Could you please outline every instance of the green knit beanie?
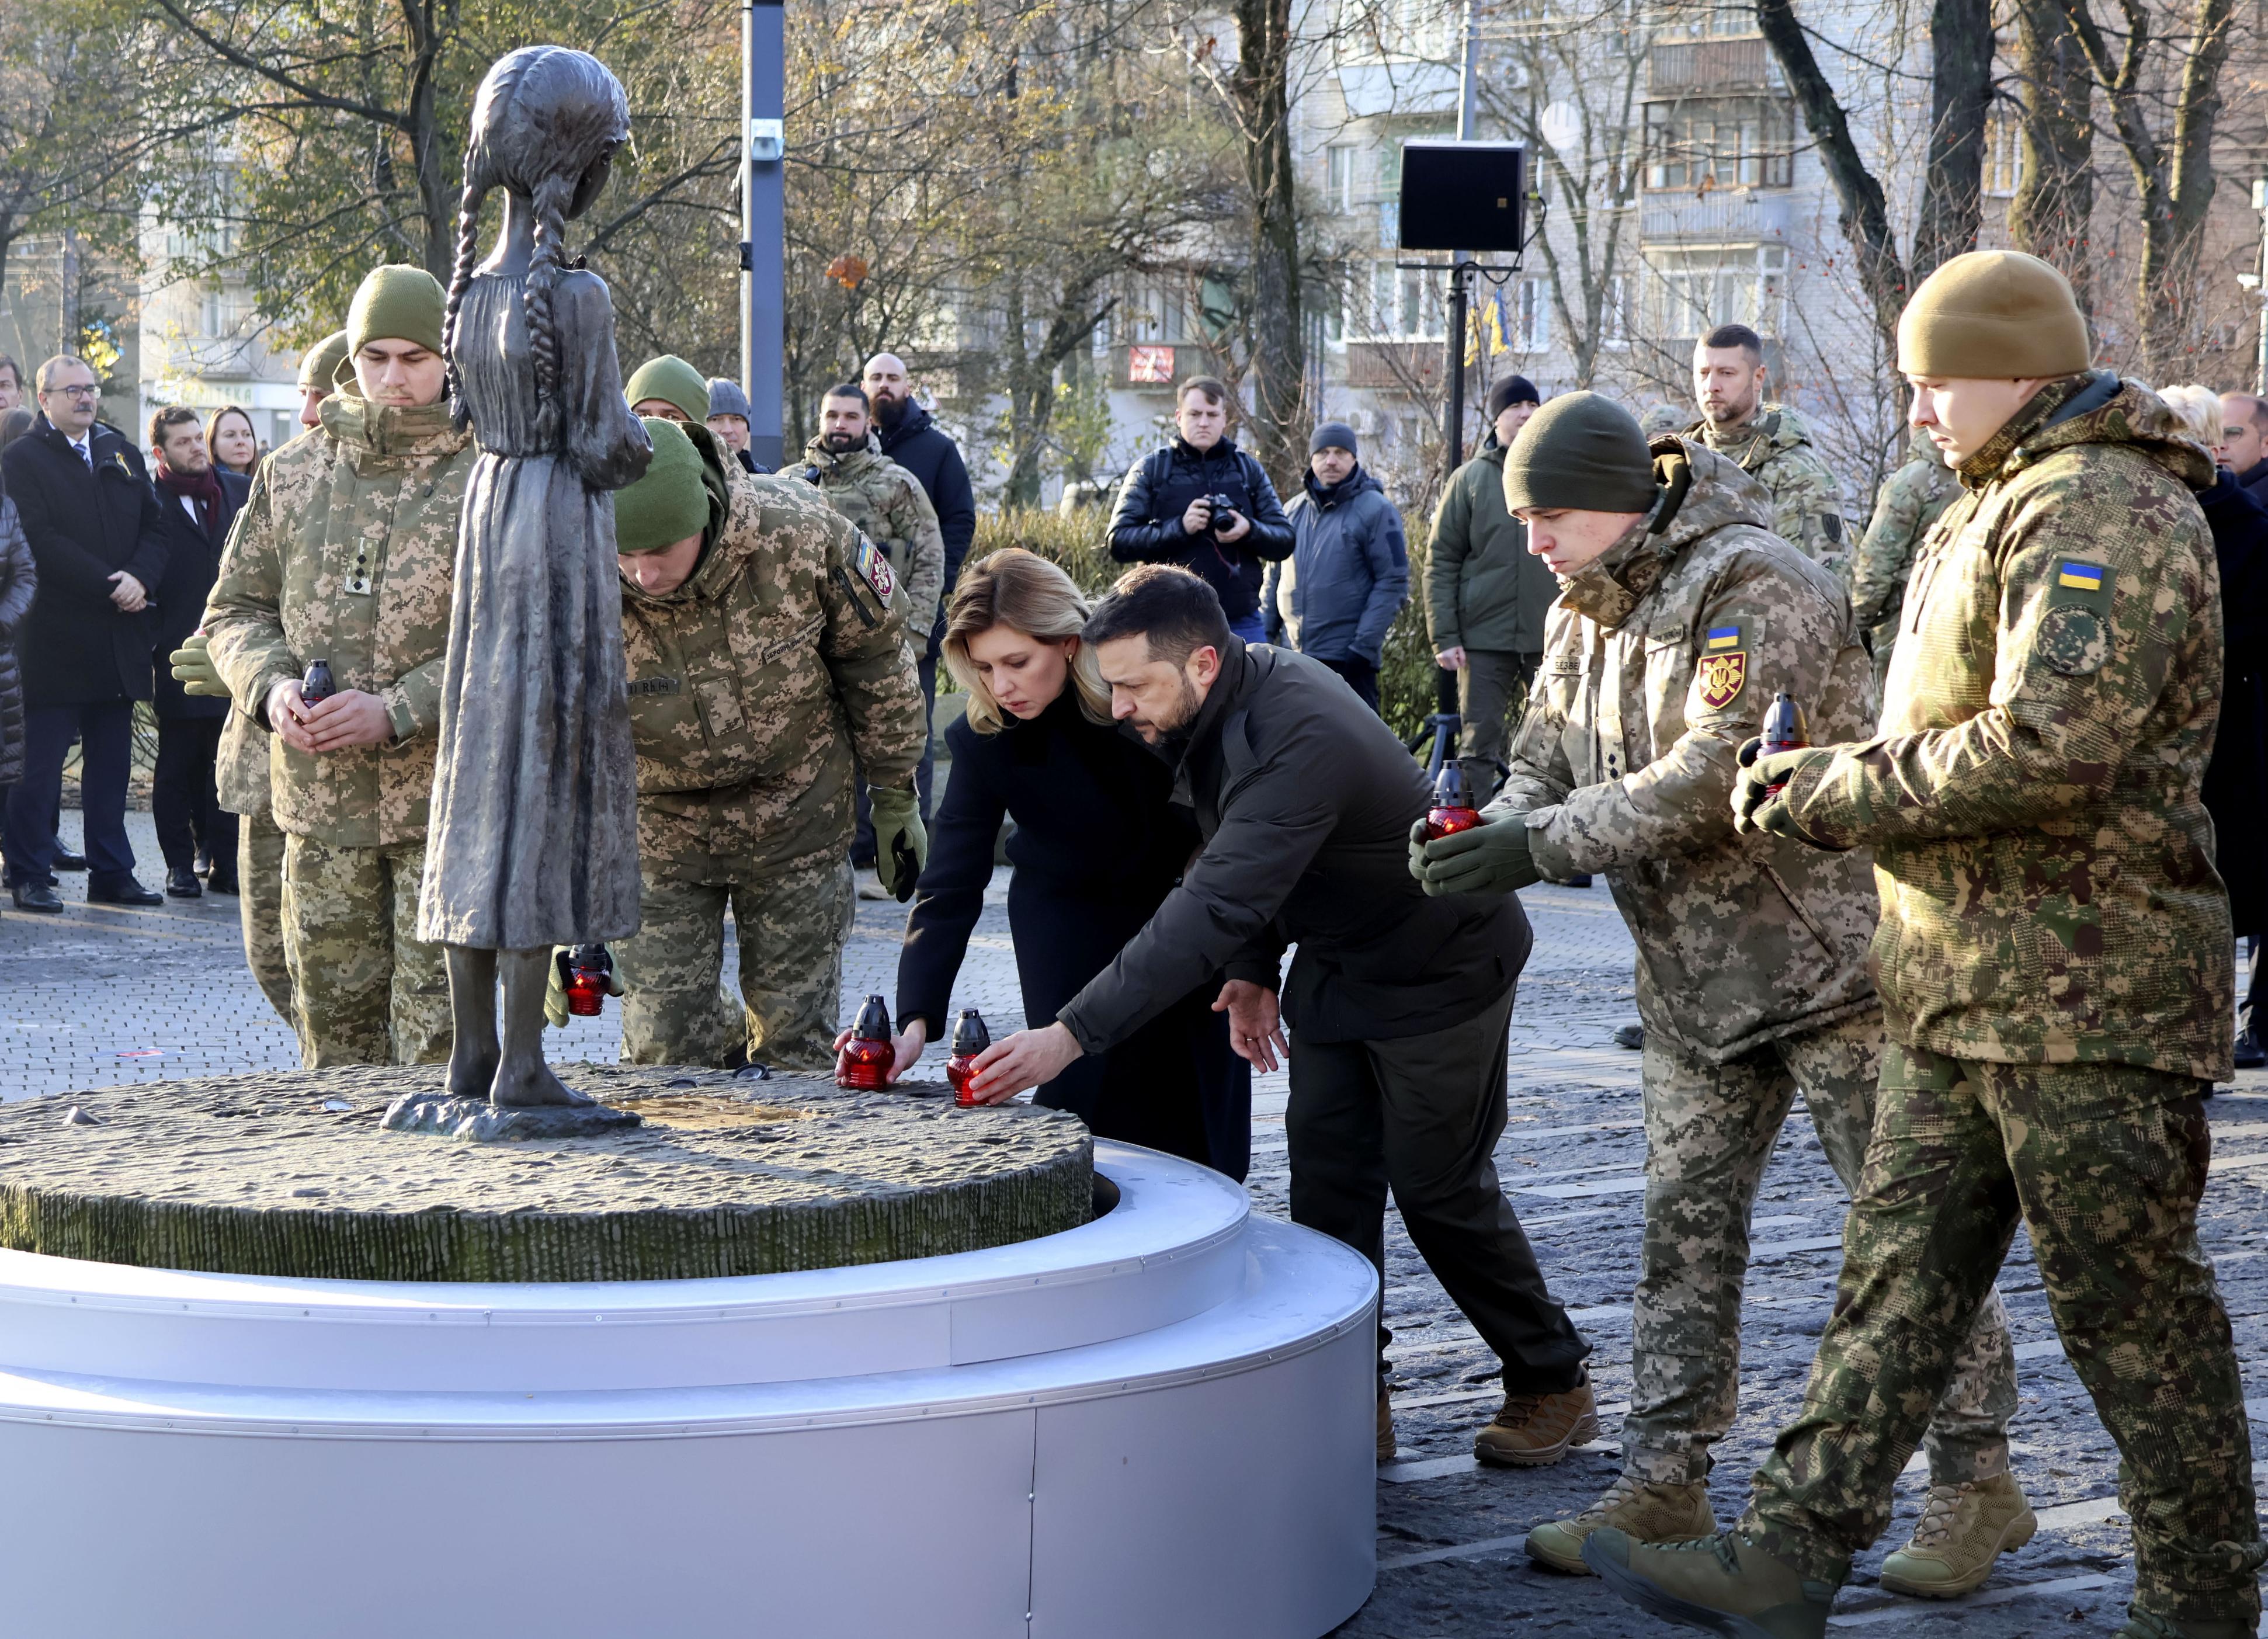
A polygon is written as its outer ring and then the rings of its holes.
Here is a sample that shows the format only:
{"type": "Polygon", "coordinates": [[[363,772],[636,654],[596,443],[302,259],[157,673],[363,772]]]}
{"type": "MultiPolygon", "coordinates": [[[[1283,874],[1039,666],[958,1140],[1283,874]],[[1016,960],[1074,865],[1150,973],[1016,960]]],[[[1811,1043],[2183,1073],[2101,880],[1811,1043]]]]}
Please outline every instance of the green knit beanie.
{"type": "Polygon", "coordinates": [[[335,389],[337,369],[348,357],[348,333],[341,329],[325,337],[304,355],[298,370],[298,386],[301,392],[313,391],[328,394],[335,389]]]}
{"type": "Polygon", "coordinates": [[[682,427],[665,418],[644,417],[644,423],[652,445],[653,456],[643,476],[615,495],[616,550],[620,554],[639,555],[660,550],[703,533],[711,518],[711,501],[702,476],[703,462],[682,427]]]}
{"type": "Polygon", "coordinates": [[[1612,512],[1644,512],[1654,506],[1657,492],[1647,440],[1636,418],[1615,401],[1594,392],[1576,392],[1554,398],[1529,419],[1508,447],[1503,468],[1503,490],[1507,509],[1572,510],[1612,512]]]}
{"type": "Polygon", "coordinates": [[[423,268],[396,264],[375,268],[362,282],[351,302],[346,328],[347,347],[351,355],[375,340],[409,341],[433,353],[442,351],[446,298],[442,286],[423,268]]]}
{"type": "Polygon", "coordinates": [[[633,407],[649,400],[660,400],[681,410],[690,423],[706,423],[710,394],[708,379],[682,358],[666,354],[647,361],[633,373],[625,387],[625,399],[633,407]]]}

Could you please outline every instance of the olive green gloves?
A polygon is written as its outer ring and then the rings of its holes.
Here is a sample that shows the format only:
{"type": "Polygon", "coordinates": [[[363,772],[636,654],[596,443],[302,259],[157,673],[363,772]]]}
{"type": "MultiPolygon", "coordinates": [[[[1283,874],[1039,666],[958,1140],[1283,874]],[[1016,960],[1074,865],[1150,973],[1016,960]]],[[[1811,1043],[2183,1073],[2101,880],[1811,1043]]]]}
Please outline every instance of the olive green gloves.
{"type": "Polygon", "coordinates": [[[1415,822],[1410,834],[1410,870],[1428,894],[1509,893],[1543,880],[1534,862],[1527,812],[1516,811],[1484,812],[1477,827],[1432,841],[1425,840],[1425,820],[1415,822]]]}
{"type": "Polygon", "coordinates": [[[220,679],[209,656],[209,638],[202,631],[191,634],[180,647],[168,656],[172,677],[183,684],[185,693],[194,696],[229,698],[232,693],[220,679]]]}
{"type": "Polygon", "coordinates": [[[1739,755],[1740,768],[1732,794],[1734,826],[1737,832],[1764,831],[1815,847],[1825,846],[1800,831],[1783,796],[1772,788],[1785,786],[1810,760],[1832,757],[1831,748],[1810,747],[1764,754],[1760,739],[1753,738],[1743,744],[1739,755]]]}
{"type": "Polygon", "coordinates": [[[910,899],[928,854],[928,838],[919,816],[916,791],[909,787],[895,789],[872,788],[869,794],[876,844],[876,871],[882,886],[902,904],[910,899]]]}

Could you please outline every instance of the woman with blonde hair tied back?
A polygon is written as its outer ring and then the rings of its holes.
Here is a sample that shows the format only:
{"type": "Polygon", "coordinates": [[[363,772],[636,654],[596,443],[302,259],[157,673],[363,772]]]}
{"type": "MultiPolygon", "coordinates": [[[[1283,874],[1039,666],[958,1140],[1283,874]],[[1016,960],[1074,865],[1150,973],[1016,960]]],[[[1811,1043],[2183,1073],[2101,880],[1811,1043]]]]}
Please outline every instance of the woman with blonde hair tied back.
{"type": "MultiPolygon", "coordinates": [[[[965,570],[950,606],[942,658],[969,702],[965,719],[946,731],[952,768],[910,915],[899,967],[895,1074],[901,1075],[952,1026],[951,991],[983,905],[1003,817],[1015,821],[1006,854],[1015,868],[1007,903],[1027,1028],[1043,1028],[1150,919],[1201,841],[1191,817],[1169,805],[1173,771],[1154,752],[1113,725],[1109,693],[1079,635],[1089,608],[1067,574],[1043,558],[1011,548],[965,570]]],[[[1082,1058],[1035,1094],[1036,1103],[1078,1113],[1097,1136],[1167,1150],[1242,1180],[1249,1157],[1250,1068],[1230,1049],[1226,1015],[1211,1011],[1215,976],[1108,1054],[1082,1058]]]]}

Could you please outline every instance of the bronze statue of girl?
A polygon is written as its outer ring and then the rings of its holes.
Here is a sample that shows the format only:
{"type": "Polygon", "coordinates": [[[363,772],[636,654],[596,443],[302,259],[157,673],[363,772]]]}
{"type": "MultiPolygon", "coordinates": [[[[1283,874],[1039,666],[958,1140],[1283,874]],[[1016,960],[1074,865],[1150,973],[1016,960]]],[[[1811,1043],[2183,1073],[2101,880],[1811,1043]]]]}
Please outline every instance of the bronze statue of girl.
{"type": "Polygon", "coordinates": [[[566,259],[563,232],[596,200],[630,126],[622,86],[593,56],[539,45],[499,58],[480,85],[465,162],[459,243],[445,330],[455,413],[471,424],[480,454],[462,511],[419,937],[446,946],[455,1035],[446,1077],[450,1092],[507,1106],[589,1103],[555,1077],[542,1059],[543,1001],[554,946],[625,937],[639,924],[634,763],[627,708],[612,493],[641,475],[652,455],[646,434],[622,399],[609,296],[602,280],[566,259]],[[475,267],[481,206],[496,189],[505,194],[503,230],[489,256],[475,267]],[[500,977],[504,1000],[500,1051],[496,996],[500,977]]]}

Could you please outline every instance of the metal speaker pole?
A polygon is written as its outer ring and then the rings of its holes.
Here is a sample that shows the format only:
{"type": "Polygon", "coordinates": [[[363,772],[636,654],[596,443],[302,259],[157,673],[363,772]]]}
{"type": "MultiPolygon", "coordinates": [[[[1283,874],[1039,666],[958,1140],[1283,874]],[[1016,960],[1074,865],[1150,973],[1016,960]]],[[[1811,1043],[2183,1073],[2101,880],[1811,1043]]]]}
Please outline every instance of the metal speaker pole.
{"type": "Polygon", "coordinates": [[[750,452],[764,466],[777,470],[784,456],[784,18],[783,0],[744,0],[743,189],[744,239],[740,245],[743,306],[740,372],[751,410],[750,452]]]}

